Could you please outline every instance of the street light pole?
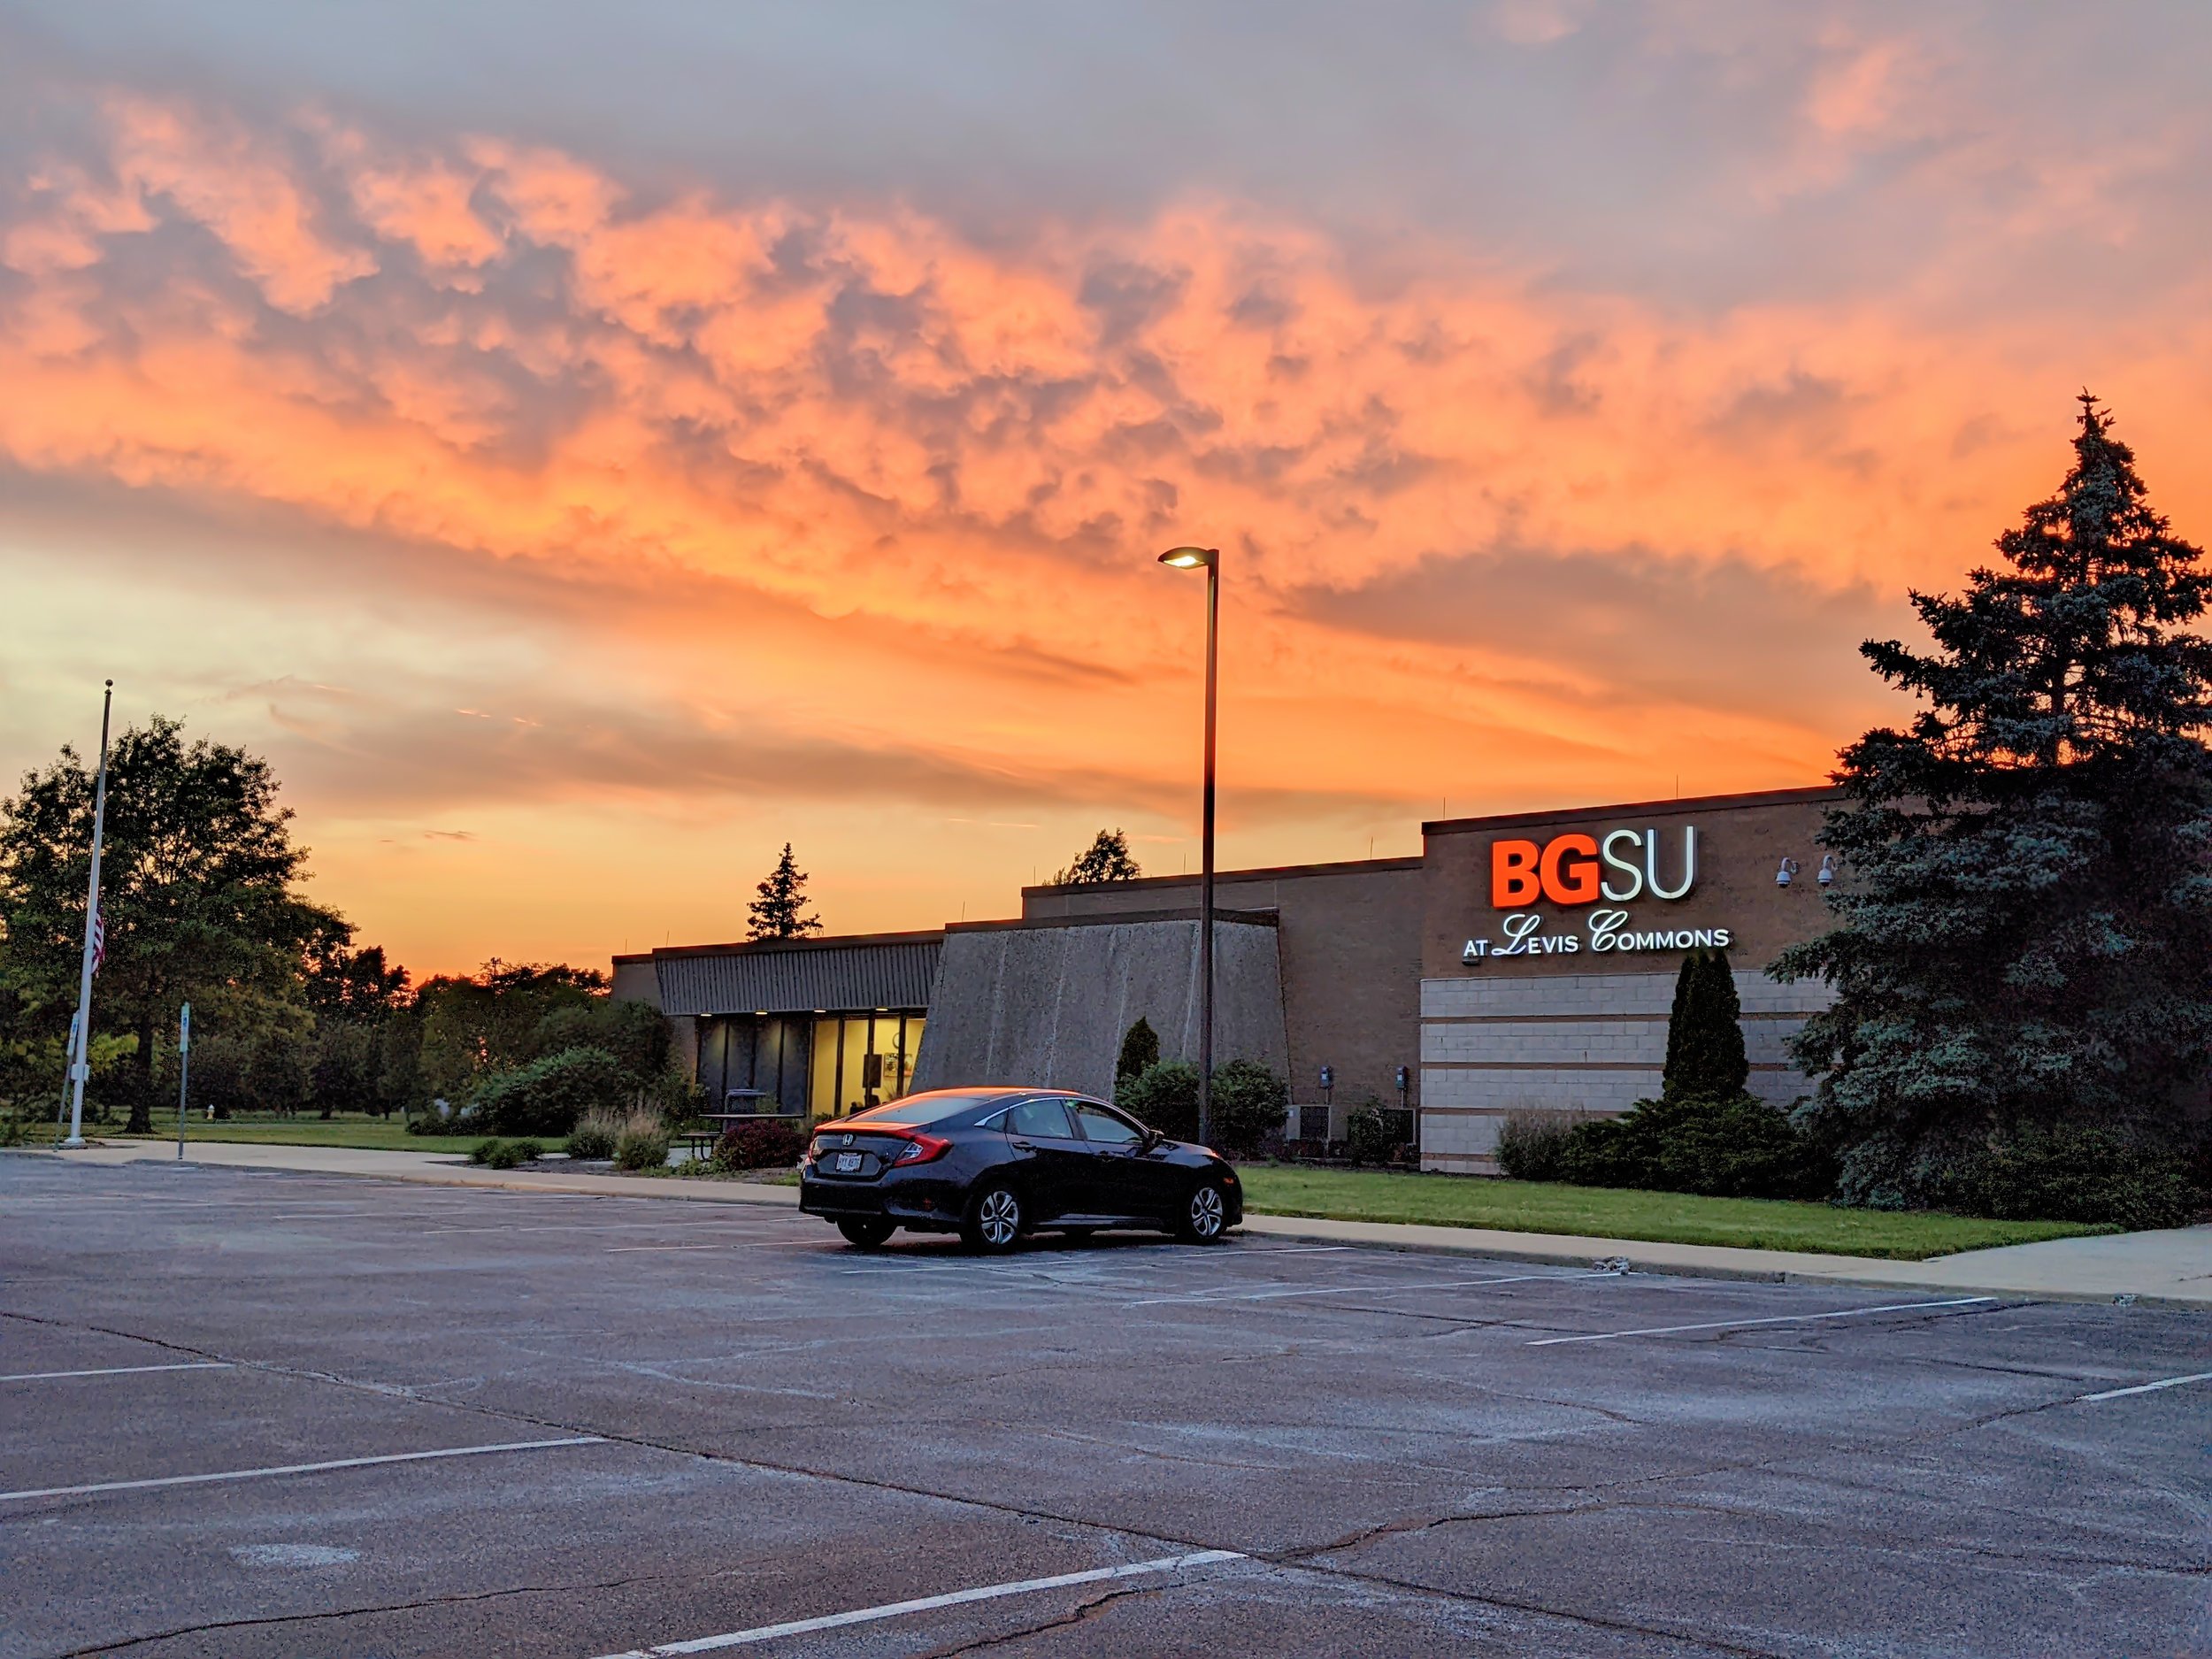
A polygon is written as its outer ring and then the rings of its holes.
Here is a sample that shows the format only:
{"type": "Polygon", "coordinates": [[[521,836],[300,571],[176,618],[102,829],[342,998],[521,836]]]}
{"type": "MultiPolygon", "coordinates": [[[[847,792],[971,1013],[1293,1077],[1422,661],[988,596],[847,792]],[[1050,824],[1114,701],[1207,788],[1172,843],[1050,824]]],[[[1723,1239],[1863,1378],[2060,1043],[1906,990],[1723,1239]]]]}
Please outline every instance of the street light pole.
{"type": "Polygon", "coordinates": [[[1178,548],[1160,556],[1160,562],[1179,568],[1204,567],[1207,574],[1206,637],[1199,963],[1201,1010],[1199,1040],[1198,1138],[1202,1145],[1211,1143],[1210,1088],[1214,1029],[1214,981],[1216,787],[1218,591],[1220,552],[1217,549],[1178,548]]]}

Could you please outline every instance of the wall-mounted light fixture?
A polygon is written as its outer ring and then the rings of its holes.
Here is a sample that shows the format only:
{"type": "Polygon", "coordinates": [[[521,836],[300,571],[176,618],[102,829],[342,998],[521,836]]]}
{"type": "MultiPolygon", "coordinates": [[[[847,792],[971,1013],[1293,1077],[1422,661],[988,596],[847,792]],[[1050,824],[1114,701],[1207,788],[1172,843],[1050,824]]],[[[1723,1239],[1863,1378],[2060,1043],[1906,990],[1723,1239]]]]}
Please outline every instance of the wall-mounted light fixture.
{"type": "Polygon", "coordinates": [[[1775,883],[1778,888],[1788,888],[1794,876],[1801,867],[1795,858],[1785,856],[1782,859],[1775,878],[1775,883]]]}
{"type": "Polygon", "coordinates": [[[1825,888],[1832,884],[1836,876],[1834,863],[1834,855],[1824,854],[1816,873],[1816,881],[1821,887],[1825,888]]]}

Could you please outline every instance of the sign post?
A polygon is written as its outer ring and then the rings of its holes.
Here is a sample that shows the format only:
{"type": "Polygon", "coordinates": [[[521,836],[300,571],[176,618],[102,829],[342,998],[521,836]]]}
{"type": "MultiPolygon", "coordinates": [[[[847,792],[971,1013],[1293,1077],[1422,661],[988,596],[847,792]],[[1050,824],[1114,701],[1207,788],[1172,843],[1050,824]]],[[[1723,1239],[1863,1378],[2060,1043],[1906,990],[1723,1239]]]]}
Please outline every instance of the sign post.
{"type": "Polygon", "coordinates": [[[56,1119],[56,1145],[59,1146],[62,1141],[70,1097],[71,1084],[74,1075],[73,1057],[76,1050],[77,1032],[81,1015],[73,1014],[68,1035],[66,1050],[70,1062],[65,1070],[56,1119]]]}
{"type": "Polygon", "coordinates": [[[186,1125],[188,1114],[188,1060],[190,1042],[190,1004],[187,1002],[180,1006],[178,1049],[180,1066],[180,1091],[178,1112],[178,1161],[183,1162],[185,1154],[186,1125]]]}

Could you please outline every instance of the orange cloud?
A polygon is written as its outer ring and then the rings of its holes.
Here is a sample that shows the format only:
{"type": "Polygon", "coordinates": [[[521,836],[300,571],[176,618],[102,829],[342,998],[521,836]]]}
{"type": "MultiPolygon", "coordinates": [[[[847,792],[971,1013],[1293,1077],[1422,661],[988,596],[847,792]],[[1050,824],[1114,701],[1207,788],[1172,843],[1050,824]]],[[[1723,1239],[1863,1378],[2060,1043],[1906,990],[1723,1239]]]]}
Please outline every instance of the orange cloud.
{"type": "MultiPolygon", "coordinates": [[[[28,472],[160,490],[447,551],[415,574],[426,612],[488,560],[621,596],[565,619],[505,680],[562,713],[548,723],[453,669],[411,707],[288,717],[283,729],[388,780],[416,757],[423,809],[460,810],[472,790],[572,803],[741,794],[749,764],[799,796],[890,799],[1141,807],[1171,826],[1184,786],[1195,595],[1152,567],[1156,546],[1197,537],[1228,549],[1233,810],[1268,852],[1362,851],[1325,840],[1386,812],[1564,800],[1806,780],[1875,704],[1849,658],[1875,595],[1949,581],[2062,466],[2068,394],[2085,377],[2116,402],[2164,504],[2185,530],[2212,518],[2212,488],[2179,446],[2205,426],[2212,333],[2203,306],[2100,320],[2055,358],[2044,319],[1990,315],[1964,330],[1893,295],[1686,314],[1402,237],[1386,270],[1302,223],[1198,199],[1138,224],[1044,223],[987,248],[907,209],[646,194],[581,158],[494,137],[403,149],[316,116],[285,128],[116,95],[97,153],[53,153],[0,235],[0,456],[28,472]],[[158,288],[126,280],[134,248],[187,231],[158,288]],[[1801,650],[1728,652],[1785,608],[1801,650]],[[1826,660],[1814,621],[1824,603],[1837,618],[1826,660]]],[[[1830,134],[1879,124],[1901,71],[1875,46],[1817,84],[1808,119],[1830,134]]],[[[1564,33],[1563,10],[1513,7],[1498,24],[1536,43],[1564,33]]]]}

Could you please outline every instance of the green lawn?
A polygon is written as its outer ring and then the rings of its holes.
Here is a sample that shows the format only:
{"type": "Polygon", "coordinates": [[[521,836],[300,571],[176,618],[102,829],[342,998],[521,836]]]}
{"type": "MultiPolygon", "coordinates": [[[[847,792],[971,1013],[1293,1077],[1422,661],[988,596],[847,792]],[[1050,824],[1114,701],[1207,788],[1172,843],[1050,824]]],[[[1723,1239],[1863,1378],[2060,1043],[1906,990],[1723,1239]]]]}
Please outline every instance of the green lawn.
{"type": "Polygon", "coordinates": [[[1271,1215],[1376,1222],[1397,1222],[1917,1260],[1970,1249],[2112,1231],[2111,1227],[2059,1223],[1997,1221],[1935,1213],[1902,1213],[1848,1210],[1816,1203],[1718,1198],[1455,1176],[1256,1165],[1241,1169],[1248,1210],[1271,1215]]]}
{"type": "MultiPolygon", "coordinates": [[[[341,1115],[326,1122],[311,1114],[289,1119],[236,1119],[211,1122],[196,1115],[187,1126],[186,1143],[234,1142],[432,1152],[465,1152],[485,1135],[410,1135],[398,1118],[382,1119],[359,1115],[341,1115]]],[[[153,1114],[153,1139],[174,1142],[177,1134],[174,1109],[153,1114]]],[[[118,1127],[86,1125],[87,1137],[108,1140],[139,1139],[127,1135],[118,1127]]]]}

